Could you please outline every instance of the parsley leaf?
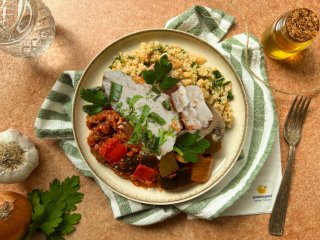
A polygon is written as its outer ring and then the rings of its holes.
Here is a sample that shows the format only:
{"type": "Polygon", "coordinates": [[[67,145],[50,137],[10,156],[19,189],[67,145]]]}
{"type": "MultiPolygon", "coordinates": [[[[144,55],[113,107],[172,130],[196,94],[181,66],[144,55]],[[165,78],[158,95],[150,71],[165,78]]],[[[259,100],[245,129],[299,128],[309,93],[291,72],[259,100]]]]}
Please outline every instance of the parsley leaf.
{"type": "Polygon", "coordinates": [[[169,74],[172,69],[172,65],[168,59],[168,55],[163,55],[160,60],[160,61],[156,62],[154,66],[154,70],[147,70],[142,72],[143,77],[146,83],[151,84],[159,84],[160,90],[164,91],[168,90],[177,84],[179,80],[178,79],[167,76],[169,74]]]}
{"type": "Polygon", "coordinates": [[[92,104],[83,106],[83,111],[90,115],[92,115],[102,111],[103,109],[104,108],[108,106],[109,104],[108,100],[105,94],[103,89],[101,87],[90,89],[88,89],[80,88],[80,97],[84,100],[92,104]]]}
{"type": "Polygon", "coordinates": [[[82,110],[88,114],[88,115],[92,115],[98,113],[102,111],[104,107],[96,105],[84,105],[82,109],[84,109],[82,110]]]}
{"type": "Polygon", "coordinates": [[[192,133],[187,133],[183,135],[179,137],[178,137],[174,147],[173,150],[183,157],[186,162],[190,162],[194,163],[198,162],[198,154],[204,153],[206,149],[210,147],[210,143],[209,141],[205,139],[201,139],[199,140],[200,137],[198,133],[190,134],[192,133]]]}
{"type": "Polygon", "coordinates": [[[106,103],[107,99],[105,94],[102,88],[100,87],[96,87],[98,88],[88,89],[81,88],[80,93],[80,97],[84,100],[90,103],[96,104],[97,105],[104,106],[106,103]]]}
{"type": "Polygon", "coordinates": [[[171,76],[165,76],[162,80],[159,85],[162,90],[165,91],[170,89],[178,83],[179,81],[178,79],[170,77],[171,76]]]}
{"type": "Polygon", "coordinates": [[[26,239],[30,239],[33,233],[37,231],[42,231],[47,237],[47,239],[63,239],[63,236],[75,230],[74,225],[78,223],[80,219],[80,214],[69,213],[77,209],[76,204],[82,202],[83,194],[77,191],[80,189],[78,176],[74,176],[70,178],[66,178],[61,184],[56,178],[50,185],[50,191],[44,191],[37,189],[28,194],[28,198],[33,207],[32,217],[32,221],[27,234],[26,239]]]}
{"type": "Polygon", "coordinates": [[[154,84],[157,80],[157,76],[154,70],[146,70],[148,71],[143,71],[142,74],[144,79],[146,83],[150,84],[154,84]]]}

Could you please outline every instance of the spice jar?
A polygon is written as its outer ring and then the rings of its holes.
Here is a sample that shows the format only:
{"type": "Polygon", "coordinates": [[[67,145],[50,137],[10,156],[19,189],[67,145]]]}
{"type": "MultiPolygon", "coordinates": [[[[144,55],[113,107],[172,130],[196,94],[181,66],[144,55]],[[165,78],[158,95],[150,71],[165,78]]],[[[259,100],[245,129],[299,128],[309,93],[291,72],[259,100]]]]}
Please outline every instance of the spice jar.
{"type": "Polygon", "coordinates": [[[261,40],[266,54],[271,58],[280,60],[285,59],[301,51],[310,45],[315,38],[319,30],[319,20],[316,14],[312,11],[308,9],[304,8],[298,8],[300,9],[295,9],[282,15],[280,18],[267,28],[264,32],[261,40]]]}

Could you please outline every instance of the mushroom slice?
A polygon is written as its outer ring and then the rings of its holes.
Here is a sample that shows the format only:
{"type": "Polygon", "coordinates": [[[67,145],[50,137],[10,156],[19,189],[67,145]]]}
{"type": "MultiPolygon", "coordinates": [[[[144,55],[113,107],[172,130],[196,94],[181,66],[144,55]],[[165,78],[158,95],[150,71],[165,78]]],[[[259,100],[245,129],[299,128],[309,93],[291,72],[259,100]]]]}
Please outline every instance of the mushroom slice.
{"type": "Polygon", "coordinates": [[[218,142],[221,141],[224,135],[225,131],[225,123],[223,119],[217,111],[212,106],[208,105],[209,108],[213,116],[212,120],[208,128],[202,129],[199,132],[200,137],[203,138],[208,135],[211,134],[211,137],[214,142],[218,142]]]}

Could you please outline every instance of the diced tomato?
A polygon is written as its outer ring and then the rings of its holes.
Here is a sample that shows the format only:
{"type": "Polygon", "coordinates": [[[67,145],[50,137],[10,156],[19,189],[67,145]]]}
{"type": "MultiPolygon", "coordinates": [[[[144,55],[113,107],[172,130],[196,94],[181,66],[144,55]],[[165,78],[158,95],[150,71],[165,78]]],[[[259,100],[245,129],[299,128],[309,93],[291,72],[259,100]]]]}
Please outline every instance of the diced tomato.
{"type": "Polygon", "coordinates": [[[123,156],[127,153],[127,150],[125,146],[121,143],[119,139],[110,138],[106,140],[106,141],[99,149],[99,153],[107,162],[111,164],[115,164],[119,162],[123,156]]]}
{"type": "Polygon", "coordinates": [[[134,181],[135,180],[136,180],[145,185],[149,187],[156,181],[159,174],[158,170],[155,169],[144,165],[143,164],[139,164],[136,169],[132,176],[134,181]]]}

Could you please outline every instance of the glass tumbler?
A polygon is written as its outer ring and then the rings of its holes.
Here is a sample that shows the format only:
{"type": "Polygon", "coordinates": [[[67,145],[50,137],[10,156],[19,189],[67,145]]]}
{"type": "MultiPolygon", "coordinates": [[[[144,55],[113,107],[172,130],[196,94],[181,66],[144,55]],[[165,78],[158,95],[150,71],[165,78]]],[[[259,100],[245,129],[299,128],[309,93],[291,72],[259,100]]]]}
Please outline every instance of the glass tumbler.
{"type": "Polygon", "coordinates": [[[50,11],[41,0],[0,0],[0,48],[2,51],[17,57],[36,57],[47,49],[53,41],[55,33],[55,23],[50,11]]]}

